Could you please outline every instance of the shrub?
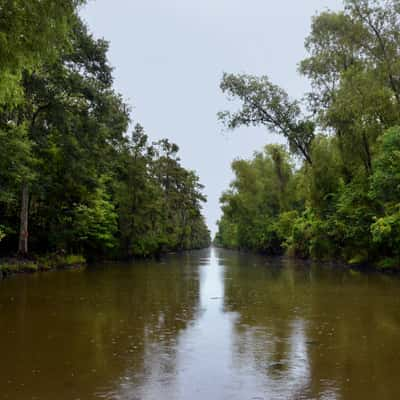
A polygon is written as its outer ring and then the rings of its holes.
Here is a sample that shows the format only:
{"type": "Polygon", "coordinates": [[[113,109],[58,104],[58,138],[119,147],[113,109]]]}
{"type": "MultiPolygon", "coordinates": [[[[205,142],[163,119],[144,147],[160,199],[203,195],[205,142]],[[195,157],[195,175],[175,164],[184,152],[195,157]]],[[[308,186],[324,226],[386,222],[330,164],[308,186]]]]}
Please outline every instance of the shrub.
{"type": "Polygon", "coordinates": [[[395,258],[385,258],[383,259],[377,263],[377,267],[380,269],[385,270],[392,270],[399,269],[400,266],[399,259],[395,258]]]}
{"type": "Polygon", "coordinates": [[[331,230],[331,221],[322,219],[316,216],[314,212],[310,209],[307,209],[302,215],[293,221],[292,231],[291,234],[286,242],[286,246],[288,250],[288,254],[294,256],[302,258],[311,258],[321,260],[327,260],[333,258],[337,249],[335,239],[332,231],[331,230]]]}
{"type": "Polygon", "coordinates": [[[62,264],[65,266],[73,266],[82,265],[86,264],[86,259],[81,255],[66,255],[62,260],[62,264]]]}
{"type": "Polygon", "coordinates": [[[37,272],[39,268],[37,264],[33,262],[17,261],[15,262],[5,262],[1,264],[0,265],[0,271],[5,275],[24,272],[29,273],[37,272]]]}
{"type": "Polygon", "coordinates": [[[37,261],[40,266],[40,269],[45,271],[48,270],[66,267],[78,266],[86,264],[86,259],[81,255],[68,255],[52,254],[47,255],[43,256],[37,258],[37,261]]]}

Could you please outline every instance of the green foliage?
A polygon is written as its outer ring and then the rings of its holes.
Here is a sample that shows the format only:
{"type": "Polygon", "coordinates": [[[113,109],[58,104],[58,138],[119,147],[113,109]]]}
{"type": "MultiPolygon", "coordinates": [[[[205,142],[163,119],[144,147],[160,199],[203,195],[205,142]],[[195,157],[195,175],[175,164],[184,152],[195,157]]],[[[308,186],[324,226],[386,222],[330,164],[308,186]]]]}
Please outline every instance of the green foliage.
{"type": "Polygon", "coordinates": [[[288,94],[265,77],[225,74],[221,84],[222,91],[242,103],[238,112],[220,112],[219,117],[232,130],[241,125],[262,125],[283,135],[288,141],[290,153],[285,155],[288,165],[296,165],[287,176],[284,190],[273,180],[265,178],[273,176],[272,170],[267,161],[260,170],[260,156],[256,155],[251,161],[233,162],[232,167],[236,175],[230,190],[224,193],[221,199],[223,212],[216,240],[222,246],[252,249],[274,253],[279,249],[297,257],[324,259],[339,258],[351,264],[373,262],[379,265],[398,265],[400,257],[400,123],[400,64],[398,60],[400,19],[398,0],[346,0],[344,10],[339,12],[325,11],[313,18],[311,33],[304,43],[309,56],[300,63],[300,72],[310,79],[312,90],[306,95],[303,109],[299,101],[289,99],[288,94]],[[296,164],[291,159],[300,155],[303,161],[296,164]],[[310,116],[304,116],[302,109],[311,110],[310,116]]]}
{"type": "Polygon", "coordinates": [[[257,77],[246,75],[236,75],[224,73],[220,89],[232,99],[238,98],[243,104],[242,109],[236,112],[225,111],[218,114],[219,119],[225,123],[228,128],[234,129],[242,125],[248,126],[261,124],[281,134],[287,138],[292,151],[306,160],[311,163],[310,150],[311,142],[314,136],[314,125],[312,121],[304,120],[302,116],[299,102],[290,100],[288,94],[281,88],[271,83],[267,76],[257,77]]]}
{"type": "Polygon", "coordinates": [[[40,271],[47,271],[57,269],[67,268],[86,265],[86,261],[85,257],[81,255],[66,254],[49,254],[35,257],[35,261],[32,261],[14,258],[0,260],[0,275],[9,275],[19,273],[32,273],[40,271]]]}
{"type": "Polygon", "coordinates": [[[6,149],[0,158],[0,201],[8,203],[14,200],[18,196],[21,183],[27,180],[32,181],[34,177],[34,173],[32,169],[34,163],[34,159],[32,155],[32,145],[28,139],[28,134],[26,124],[16,125],[10,121],[8,124],[0,128],[0,149],[6,149]]]}
{"type": "Polygon", "coordinates": [[[36,257],[36,262],[38,265],[40,270],[44,271],[63,268],[73,267],[78,266],[82,266],[86,264],[86,259],[83,255],[75,254],[66,254],[56,253],[52,254],[43,255],[36,257]]]}
{"type": "Polygon", "coordinates": [[[315,242],[316,230],[315,228],[318,224],[313,213],[309,210],[304,212],[302,216],[296,219],[293,223],[290,235],[287,238],[287,243],[286,243],[289,254],[298,257],[303,258],[307,258],[311,257],[311,245],[315,242]]]}
{"type": "Polygon", "coordinates": [[[380,139],[380,152],[374,164],[374,173],[371,179],[371,197],[380,201],[386,204],[394,205],[400,201],[400,127],[395,127],[388,130],[380,139]]]}
{"type": "Polygon", "coordinates": [[[337,248],[337,244],[334,239],[334,234],[330,221],[317,217],[311,209],[307,209],[303,214],[303,215],[294,221],[291,234],[287,240],[287,248],[289,254],[302,258],[310,258],[324,260],[329,260],[336,256],[337,248]]]}
{"type": "Polygon", "coordinates": [[[284,239],[281,234],[286,228],[286,221],[292,214],[284,213],[295,205],[293,191],[294,187],[289,184],[292,178],[292,165],[287,152],[283,146],[266,146],[264,153],[256,153],[253,160],[249,161],[241,160],[234,161],[232,165],[236,178],[231,185],[231,189],[222,195],[221,202],[224,215],[219,224],[219,232],[216,242],[221,245],[233,248],[241,248],[257,250],[272,254],[281,254],[284,239]],[[280,218],[280,212],[285,215],[280,218]],[[279,229],[275,228],[278,223],[279,229]]]}
{"type": "Polygon", "coordinates": [[[19,261],[15,261],[13,262],[9,262],[1,263],[0,266],[0,272],[1,272],[5,275],[6,275],[25,272],[23,273],[32,273],[36,272],[40,269],[39,268],[37,264],[33,262],[24,261],[18,262],[19,261]]]}
{"type": "Polygon", "coordinates": [[[78,6],[85,2],[80,0],[15,0],[11,1],[1,0],[0,5],[0,99],[0,107],[3,105],[14,106],[22,101],[23,93],[21,86],[21,78],[24,70],[32,71],[46,61],[55,57],[60,48],[68,46],[70,29],[78,6]]]}
{"type": "Polygon", "coordinates": [[[80,255],[68,255],[64,257],[59,261],[60,266],[61,265],[66,266],[73,266],[82,265],[86,264],[86,260],[84,256],[80,255]]]}
{"type": "Polygon", "coordinates": [[[374,172],[371,178],[370,197],[376,203],[380,213],[376,215],[375,221],[371,226],[371,230],[373,241],[377,246],[380,254],[397,259],[400,257],[400,127],[394,127],[386,132],[379,140],[379,153],[374,163],[374,172]]]}
{"type": "Polygon", "coordinates": [[[0,263],[0,271],[5,275],[16,273],[20,271],[20,266],[17,264],[6,263],[2,263],[1,265],[0,263]]]}
{"type": "Polygon", "coordinates": [[[382,270],[392,270],[390,271],[398,270],[400,266],[400,262],[398,258],[384,258],[377,263],[378,268],[382,270]]]}
{"type": "Polygon", "coordinates": [[[32,262],[28,262],[23,264],[23,271],[26,272],[37,272],[38,270],[38,265],[36,263],[32,262]]]}
{"type": "Polygon", "coordinates": [[[207,247],[210,242],[210,235],[201,213],[201,203],[206,200],[201,192],[203,188],[194,172],[188,171],[181,166],[177,154],[179,150],[178,146],[166,140],[162,140],[156,143],[149,144],[147,136],[141,126],[137,125],[122,160],[122,173],[116,186],[121,237],[121,251],[126,257],[139,256],[148,256],[152,254],[167,251],[207,247]]]}
{"type": "MultiPolygon", "coordinates": [[[[288,238],[290,238],[293,232],[293,228],[294,224],[297,220],[299,218],[299,214],[297,210],[294,210],[285,212],[279,214],[277,221],[275,223],[274,229],[277,235],[283,243],[288,238]]],[[[286,242],[284,246],[287,246],[286,242]]]]}
{"type": "Polygon", "coordinates": [[[218,231],[215,237],[214,241],[214,245],[228,248],[235,249],[239,248],[238,235],[238,225],[230,221],[228,217],[224,214],[218,222],[218,231]]]}
{"type": "Polygon", "coordinates": [[[110,199],[102,188],[97,188],[92,199],[86,204],[77,204],[73,211],[73,235],[81,246],[89,245],[97,249],[110,249],[116,246],[116,242],[115,235],[117,231],[117,216],[114,205],[110,201],[110,199]]]}
{"type": "Polygon", "coordinates": [[[371,229],[373,241],[378,244],[381,248],[385,248],[388,252],[390,249],[392,254],[400,256],[400,203],[397,207],[397,210],[394,210],[389,214],[376,220],[376,222],[372,224],[371,229]]]}
{"type": "MultiPolygon", "coordinates": [[[[13,253],[17,248],[19,229],[21,238],[29,237],[29,247],[35,254],[60,251],[66,254],[82,253],[88,256],[119,257],[149,256],[162,252],[209,246],[210,235],[202,215],[203,187],[195,173],[182,167],[178,157],[179,147],[166,139],[150,144],[142,127],[137,125],[130,139],[126,134],[130,121],[129,109],[119,94],[114,92],[112,70],[107,57],[108,42],[94,38],[78,16],[79,5],[84,1],[32,1],[20,0],[12,2],[0,0],[0,117],[0,146],[2,153],[0,160],[0,253],[13,253]],[[19,225],[22,206],[22,192],[28,206],[29,234],[19,225]]],[[[43,264],[49,269],[61,260],[44,260],[43,264]]]]}
{"type": "Polygon", "coordinates": [[[311,152],[314,162],[312,167],[307,167],[304,173],[304,183],[306,190],[304,194],[308,203],[316,210],[320,213],[328,213],[332,209],[335,198],[342,187],[342,183],[340,167],[340,158],[337,147],[337,141],[333,138],[327,137],[319,134],[312,143],[311,152]]]}

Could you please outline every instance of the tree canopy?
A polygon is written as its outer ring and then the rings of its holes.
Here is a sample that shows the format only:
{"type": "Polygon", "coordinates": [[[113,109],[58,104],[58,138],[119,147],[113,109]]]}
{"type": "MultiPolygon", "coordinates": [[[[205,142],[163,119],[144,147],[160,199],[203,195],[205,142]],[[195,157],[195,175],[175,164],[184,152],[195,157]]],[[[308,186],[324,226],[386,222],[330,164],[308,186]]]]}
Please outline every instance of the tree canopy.
{"type": "Polygon", "coordinates": [[[202,205],[205,200],[197,175],[182,166],[177,155],[179,148],[166,139],[157,143],[150,142],[142,127],[136,126],[131,137],[127,134],[131,121],[130,109],[113,87],[112,69],[107,58],[108,44],[104,39],[95,39],[77,13],[82,1],[22,1],[1,1],[0,34],[0,144],[3,153],[0,162],[0,253],[5,254],[18,251],[22,255],[55,251],[85,254],[91,256],[120,257],[147,256],[167,251],[208,246],[210,239],[202,213],[202,205]]]}
{"type": "Polygon", "coordinates": [[[299,72],[310,80],[312,90],[301,100],[291,99],[283,89],[273,84],[267,76],[259,77],[246,75],[224,74],[221,85],[222,91],[240,103],[240,110],[220,112],[219,117],[228,128],[233,129],[241,125],[262,125],[286,138],[288,146],[279,150],[280,160],[284,160],[284,169],[288,172],[284,186],[275,184],[281,175],[269,150],[266,158],[257,154],[250,161],[235,161],[232,165],[235,177],[230,190],[221,197],[223,216],[220,221],[216,242],[224,246],[260,250],[273,254],[286,252],[303,257],[326,258],[340,258],[352,263],[375,262],[382,266],[399,265],[399,233],[398,216],[400,201],[396,180],[399,170],[397,159],[400,148],[400,63],[400,2],[396,0],[346,0],[342,11],[325,11],[312,18],[311,32],[304,44],[309,55],[299,64],[299,72]],[[271,199],[280,197],[287,200],[278,207],[271,199]]]}

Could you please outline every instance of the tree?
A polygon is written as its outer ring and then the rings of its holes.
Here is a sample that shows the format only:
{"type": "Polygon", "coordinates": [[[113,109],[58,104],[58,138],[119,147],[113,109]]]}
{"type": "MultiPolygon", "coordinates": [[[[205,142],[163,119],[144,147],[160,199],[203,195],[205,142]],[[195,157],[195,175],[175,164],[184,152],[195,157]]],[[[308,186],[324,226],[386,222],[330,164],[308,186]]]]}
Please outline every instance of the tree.
{"type": "Polygon", "coordinates": [[[178,155],[178,146],[166,139],[150,144],[143,128],[137,124],[130,139],[126,134],[130,119],[130,111],[119,94],[114,91],[112,69],[107,58],[108,42],[94,38],[77,15],[79,1],[56,2],[40,1],[20,1],[1,3],[0,29],[0,40],[6,44],[0,50],[0,57],[6,57],[16,35],[25,39],[16,44],[15,51],[0,67],[0,143],[3,153],[0,162],[0,239],[3,252],[18,244],[19,255],[53,251],[82,252],[89,256],[104,255],[115,257],[150,256],[165,251],[195,248],[208,245],[211,238],[202,215],[203,189],[196,174],[181,165],[178,155]],[[1,86],[4,79],[17,86],[5,88],[1,86]],[[13,89],[19,96],[12,101],[8,98],[13,89]],[[23,29],[27,20],[33,24],[23,29]],[[31,20],[38,17],[37,26],[31,20]],[[16,81],[8,79],[12,73],[16,81]]]}
{"type": "Polygon", "coordinates": [[[222,91],[242,103],[238,112],[220,112],[219,117],[231,130],[241,125],[262,125],[284,135],[288,139],[291,156],[302,156],[302,160],[288,176],[288,180],[266,180],[271,174],[271,160],[275,166],[275,177],[280,177],[281,153],[271,152],[268,163],[257,155],[249,162],[240,161],[233,164],[236,177],[231,187],[221,198],[223,215],[219,224],[218,242],[229,247],[245,247],[263,251],[278,238],[279,247],[291,254],[307,258],[340,258],[350,263],[373,262],[391,266],[400,264],[398,248],[400,227],[398,181],[398,129],[400,113],[400,65],[398,58],[400,47],[400,2],[396,0],[345,0],[343,10],[338,12],[325,11],[313,17],[311,33],[304,43],[309,56],[300,63],[300,72],[311,81],[311,92],[306,95],[304,107],[312,117],[304,117],[300,101],[291,100],[286,92],[269,81],[267,77],[224,74],[221,86],[222,91]]]}
{"type": "MultiPolygon", "coordinates": [[[[49,62],[57,57],[60,52],[69,45],[69,34],[76,17],[76,9],[83,1],[66,1],[62,2],[42,1],[20,1],[3,1],[0,5],[2,11],[0,21],[1,31],[0,38],[1,42],[0,59],[0,106],[7,117],[7,124],[14,120],[16,128],[20,131],[26,129],[26,134],[19,134],[19,147],[30,148],[29,137],[29,132],[33,127],[37,113],[41,110],[40,106],[36,107],[28,101],[24,93],[23,82],[23,74],[34,73],[35,69],[40,69],[45,62],[49,62]],[[19,104],[19,109],[14,113],[14,108],[19,104]],[[22,139],[26,139],[26,143],[22,143],[22,139]]],[[[28,251],[28,232],[29,186],[32,174],[27,174],[21,185],[20,237],[19,242],[19,254],[26,255],[28,251]]],[[[26,168],[30,163],[23,160],[20,169],[26,168]]]]}
{"type": "Polygon", "coordinates": [[[0,19],[0,106],[13,106],[22,101],[23,95],[21,81],[23,70],[32,72],[46,61],[57,57],[58,51],[69,44],[68,35],[78,7],[83,4],[85,0],[65,0],[61,1],[47,0],[16,0],[12,1],[0,0],[0,7],[1,11],[0,19]]]}
{"type": "Polygon", "coordinates": [[[400,253],[399,249],[400,241],[400,127],[394,127],[386,132],[380,139],[380,153],[375,162],[374,169],[374,173],[371,179],[371,187],[370,196],[373,201],[377,201],[383,214],[375,217],[375,222],[371,225],[371,230],[374,242],[379,246],[379,252],[387,257],[394,257],[394,260],[388,265],[393,264],[398,265],[400,262],[400,253]]]}
{"type": "Polygon", "coordinates": [[[376,0],[347,0],[343,12],[324,12],[314,17],[310,36],[306,39],[306,48],[311,55],[300,63],[300,72],[310,79],[313,89],[309,96],[310,106],[319,117],[319,122],[323,127],[333,131],[337,137],[343,165],[342,169],[348,181],[353,177],[361,163],[367,176],[372,173],[373,153],[377,138],[388,128],[398,123],[400,114],[398,69],[397,54],[400,43],[399,29],[400,25],[398,0],[384,2],[376,0]]]}
{"type": "Polygon", "coordinates": [[[229,129],[234,129],[242,125],[264,125],[268,128],[282,135],[288,140],[291,150],[298,155],[311,164],[310,146],[314,135],[314,123],[310,120],[303,117],[299,103],[296,101],[291,101],[285,91],[272,83],[265,75],[260,78],[248,75],[236,75],[224,73],[221,85],[221,89],[223,93],[227,93],[231,99],[238,98],[242,103],[242,109],[236,112],[225,111],[218,114],[219,118],[229,129]]]}
{"type": "Polygon", "coordinates": [[[235,179],[231,184],[230,190],[224,192],[220,200],[223,212],[223,216],[219,223],[219,229],[217,237],[218,244],[232,248],[236,247],[257,250],[273,254],[282,253],[282,243],[274,226],[281,214],[291,209],[295,203],[291,185],[292,173],[292,165],[288,154],[283,146],[271,145],[266,147],[264,153],[256,153],[252,161],[236,160],[232,163],[232,169],[235,174],[235,179]]]}
{"type": "MultiPolygon", "coordinates": [[[[22,84],[24,99],[17,107],[11,106],[4,109],[2,130],[6,133],[12,128],[20,134],[12,140],[7,139],[6,148],[12,151],[12,145],[22,151],[17,155],[13,154],[5,161],[5,165],[15,167],[7,169],[15,172],[22,188],[21,224],[19,246],[19,254],[26,255],[28,251],[28,219],[29,209],[33,211],[33,226],[35,237],[44,237],[43,246],[59,240],[60,232],[68,231],[65,224],[69,225],[69,218],[61,218],[62,210],[72,210],[75,204],[83,204],[90,199],[90,194],[97,191],[100,177],[106,173],[115,154],[117,144],[125,141],[123,135],[128,123],[127,109],[120,97],[113,92],[111,70],[106,59],[107,45],[103,40],[97,41],[88,33],[86,27],[76,18],[69,34],[70,46],[59,49],[58,57],[44,62],[40,68],[33,72],[26,70],[23,74],[22,84]]],[[[12,178],[12,174],[7,176],[6,185],[12,178]]],[[[18,197],[10,193],[9,199],[18,197]]],[[[8,189],[14,187],[8,184],[8,189]]]]}

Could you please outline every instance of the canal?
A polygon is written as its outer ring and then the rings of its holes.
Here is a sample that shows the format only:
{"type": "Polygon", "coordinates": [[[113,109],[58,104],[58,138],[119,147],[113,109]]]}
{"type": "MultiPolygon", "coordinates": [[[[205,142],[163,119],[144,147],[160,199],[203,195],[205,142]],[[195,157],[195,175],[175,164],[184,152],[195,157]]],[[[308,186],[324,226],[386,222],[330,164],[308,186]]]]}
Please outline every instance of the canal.
{"type": "Polygon", "coordinates": [[[400,399],[400,279],[373,273],[362,273],[339,267],[306,264],[292,260],[276,259],[212,248],[206,250],[169,256],[160,262],[146,261],[133,264],[102,264],[85,269],[16,276],[0,282],[0,399],[23,400],[89,400],[93,399],[132,400],[219,400],[306,399],[339,400],[400,399]]]}

